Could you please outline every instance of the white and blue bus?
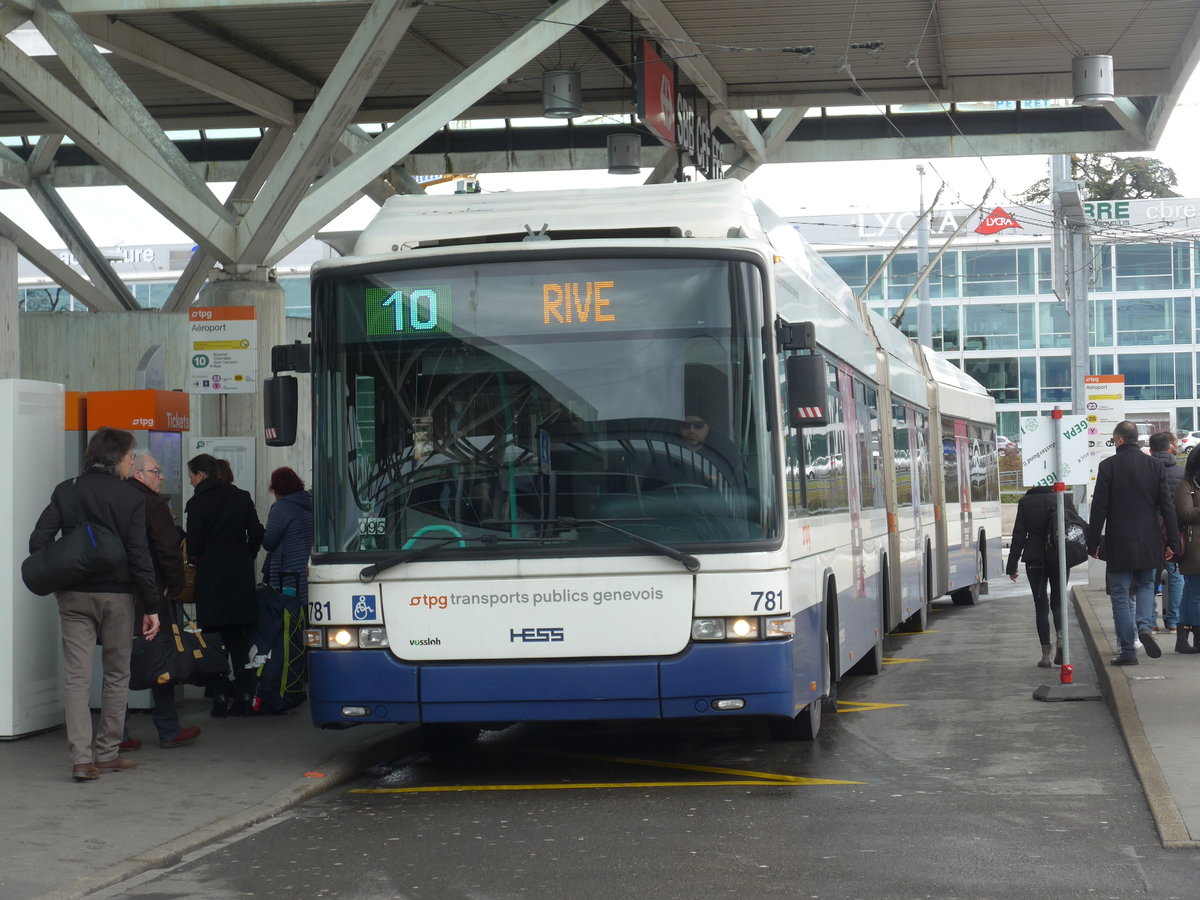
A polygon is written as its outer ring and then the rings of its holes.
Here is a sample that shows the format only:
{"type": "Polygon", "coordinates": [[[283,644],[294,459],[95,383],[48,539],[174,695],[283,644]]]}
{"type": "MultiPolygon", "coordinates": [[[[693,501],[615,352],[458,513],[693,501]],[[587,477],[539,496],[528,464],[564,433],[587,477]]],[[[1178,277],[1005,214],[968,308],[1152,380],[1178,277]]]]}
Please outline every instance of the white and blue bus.
{"type": "MultiPolygon", "coordinates": [[[[768,717],[779,736],[812,738],[846,674],[880,670],[884,635],[900,626],[923,627],[930,602],[944,595],[972,604],[999,560],[1000,519],[993,402],[979,384],[914,345],[863,306],[803,239],[733,181],[593,191],[392,198],[358,239],[354,254],[313,271],[312,356],[314,534],[307,633],[312,718],[318,726],[394,722],[485,724],[537,720],[768,717]]],[[[294,432],[295,379],[283,375],[266,385],[269,444],[287,443],[294,432]]]]}

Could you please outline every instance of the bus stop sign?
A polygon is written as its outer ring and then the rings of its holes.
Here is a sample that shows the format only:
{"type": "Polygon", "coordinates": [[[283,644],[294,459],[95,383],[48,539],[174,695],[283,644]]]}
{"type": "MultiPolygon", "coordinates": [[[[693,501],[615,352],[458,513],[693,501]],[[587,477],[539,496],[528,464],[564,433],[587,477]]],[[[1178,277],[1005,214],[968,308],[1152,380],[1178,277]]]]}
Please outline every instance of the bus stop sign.
{"type": "Polygon", "coordinates": [[[1089,481],[1089,441],[1087,431],[1087,416],[1066,414],[1057,420],[1049,416],[1021,417],[1022,484],[1026,487],[1055,484],[1060,481],[1067,485],[1086,485],[1089,481]],[[1056,441],[1061,435],[1061,468],[1056,463],[1056,441]]]}

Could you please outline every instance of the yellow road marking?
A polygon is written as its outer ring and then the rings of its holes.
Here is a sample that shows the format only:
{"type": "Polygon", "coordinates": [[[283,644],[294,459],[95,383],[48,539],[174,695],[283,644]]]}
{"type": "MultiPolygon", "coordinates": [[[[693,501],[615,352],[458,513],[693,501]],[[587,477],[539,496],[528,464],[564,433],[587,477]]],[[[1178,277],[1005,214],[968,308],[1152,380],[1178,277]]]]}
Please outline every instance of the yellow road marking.
{"type": "Polygon", "coordinates": [[[731,775],[777,783],[812,785],[829,784],[857,784],[861,782],[816,779],[747,770],[682,763],[676,763],[652,760],[589,754],[565,753],[558,753],[551,751],[535,751],[545,755],[572,758],[639,766],[656,767],[716,774],[731,775]]]}
{"type": "Polygon", "coordinates": [[[353,794],[383,794],[549,790],[650,788],[716,786],[816,786],[865,784],[857,781],[810,778],[721,767],[624,757],[536,750],[530,754],[594,761],[738,776],[737,780],[556,783],[500,785],[463,785],[384,788],[359,788],[349,790],[353,794]]]}
{"type": "Polygon", "coordinates": [[[792,778],[785,776],[780,780],[677,781],[649,782],[566,783],[500,785],[432,786],[397,788],[364,788],[350,789],[349,794],[392,794],[411,793],[515,791],[590,789],[656,788],[673,787],[720,786],[735,786],[744,787],[767,786],[845,785],[860,784],[863,782],[792,778]]]}
{"type": "Polygon", "coordinates": [[[897,703],[874,703],[837,700],[838,707],[837,711],[839,714],[863,711],[873,711],[885,709],[900,708],[906,707],[909,704],[897,703]]]}
{"type": "Polygon", "coordinates": [[[883,657],[883,665],[891,665],[916,662],[925,661],[929,660],[926,658],[895,658],[883,657]]]}

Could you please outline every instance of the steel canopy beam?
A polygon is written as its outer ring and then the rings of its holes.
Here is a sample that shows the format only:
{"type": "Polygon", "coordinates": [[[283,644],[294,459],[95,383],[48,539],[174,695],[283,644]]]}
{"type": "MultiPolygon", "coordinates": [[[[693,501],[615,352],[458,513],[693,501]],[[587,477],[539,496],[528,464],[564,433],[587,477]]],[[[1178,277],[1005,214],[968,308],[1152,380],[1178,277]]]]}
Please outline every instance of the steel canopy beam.
{"type": "Polygon", "coordinates": [[[112,297],[95,287],[6,216],[0,213],[0,235],[16,244],[19,253],[56,283],[82,302],[93,312],[119,312],[123,309],[112,297]]]}
{"type": "MultiPolygon", "coordinates": [[[[801,122],[808,111],[808,107],[783,109],[768,125],[764,134],[764,141],[768,164],[775,161],[775,156],[801,122]]],[[[743,180],[759,168],[759,166],[748,153],[739,158],[724,175],[728,177],[743,180]]]]}
{"type": "Polygon", "coordinates": [[[28,164],[6,146],[0,145],[0,185],[9,185],[13,187],[27,188],[31,181],[32,175],[28,164]]]}
{"type": "Polygon", "coordinates": [[[281,95],[124,23],[109,17],[89,17],[78,18],[79,26],[96,43],[124,58],[262,117],[267,123],[288,126],[295,125],[296,116],[292,101],[281,95]]]}
{"type": "Polygon", "coordinates": [[[328,161],[343,132],[350,125],[362,102],[420,9],[417,0],[375,0],[339,59],[276,167],[272,169],[262,189],[239,226],[237,262],[259,264],[263,261],[319,171],[328,161]]]}
{"type": "Polygon", "coordinates": [[[604,5],[608,0],[560,0],[542,16],[528,23],[376,138],[361,152],[332,171],[308,192],[267,256],[267,263],[280,259],[349,206],[362,186],[389,168],[498,84],[604,5]]]}
{"type": "Polygon", "coordinates": [[[135,136],[144,142],[148,153],[152,150],[157,153],[163,167],[169,171],[203,203],[218,212],[222,211],[219,203],[208,188],[203,179],[196,176],[179,150],[73,19],[67,15],[57,0],[40,0],[34,10],[34,23],[45,39],[49,42],[59,58],[111,125],[129,137],[135,136]]]}
{"type": "MultiPolygon", "coordinates": [[[[274,128],[266,131],[234,185],[225,203],[226,208],[235,213],[244,212],[266,179],[268,171],[277,164],[293,135],[290,129],[274,128]]],[[[176,312],[187,307],[194,299],[207,279],[217,261],[209,254],[200,249],[193,254],[162,308],[162,312],[176,312]]]]}
{"type": "Polygon", "coordinates": [[[233,227],[226,214],[219,214],[184,185],[157,159],[90,108],[43,68],[23,53],[8,38],[0,39],[0,79],[8,88],[61,130],[68,134],[91,156],[118,174],[134,191],[181,229],[212,249],[215,254],[229,259],[234,241],[233,227]]]}
{"type": "Polygon", "coordinates": [[[92,240],[53,186],[45,178],[35,178],[29,188],[29,193],[91,280],[92,284],[103,290],[114,299],[119,308],[131,311],[141,309],[135,297],[113,269],[109,261],[92,240]]]}

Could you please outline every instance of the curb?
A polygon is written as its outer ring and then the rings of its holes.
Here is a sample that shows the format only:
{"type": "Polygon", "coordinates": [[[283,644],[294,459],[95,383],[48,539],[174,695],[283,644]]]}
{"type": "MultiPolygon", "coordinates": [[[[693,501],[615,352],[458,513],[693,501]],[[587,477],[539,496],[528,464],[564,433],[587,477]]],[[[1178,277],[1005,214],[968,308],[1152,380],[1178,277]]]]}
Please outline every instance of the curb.
{"type": "Polygon", "coordinates": [[[1101,642],[1104,633],[1084,587],[1071,588],[1073,603],[1103,696],[1123,737],[1158,831],[1162,847],[1169,849],[1200,849],[1200,841],[1193,840],[1179,811],[1138,715],[1127,677],[1122,669],[1118,676],[1105,657],[1114,650],[1101,642]]]}
{"type": "Polygon", "coordinates": [[[399,734],[391,733],[384,737],[370,737],[326,760],[314,769],[321,777],[301,777],[274,795],[244,811],[217,820],[72,883],[68,886],[38,896],[33,900],[81,900],[96,892],[109,888],[154,869],[161,869],[177,864],[185,855],[256,824],[261,823],[358,777],[364,769],[412,751],[418,742],[418,725],[405,725],[399,734]]]}

